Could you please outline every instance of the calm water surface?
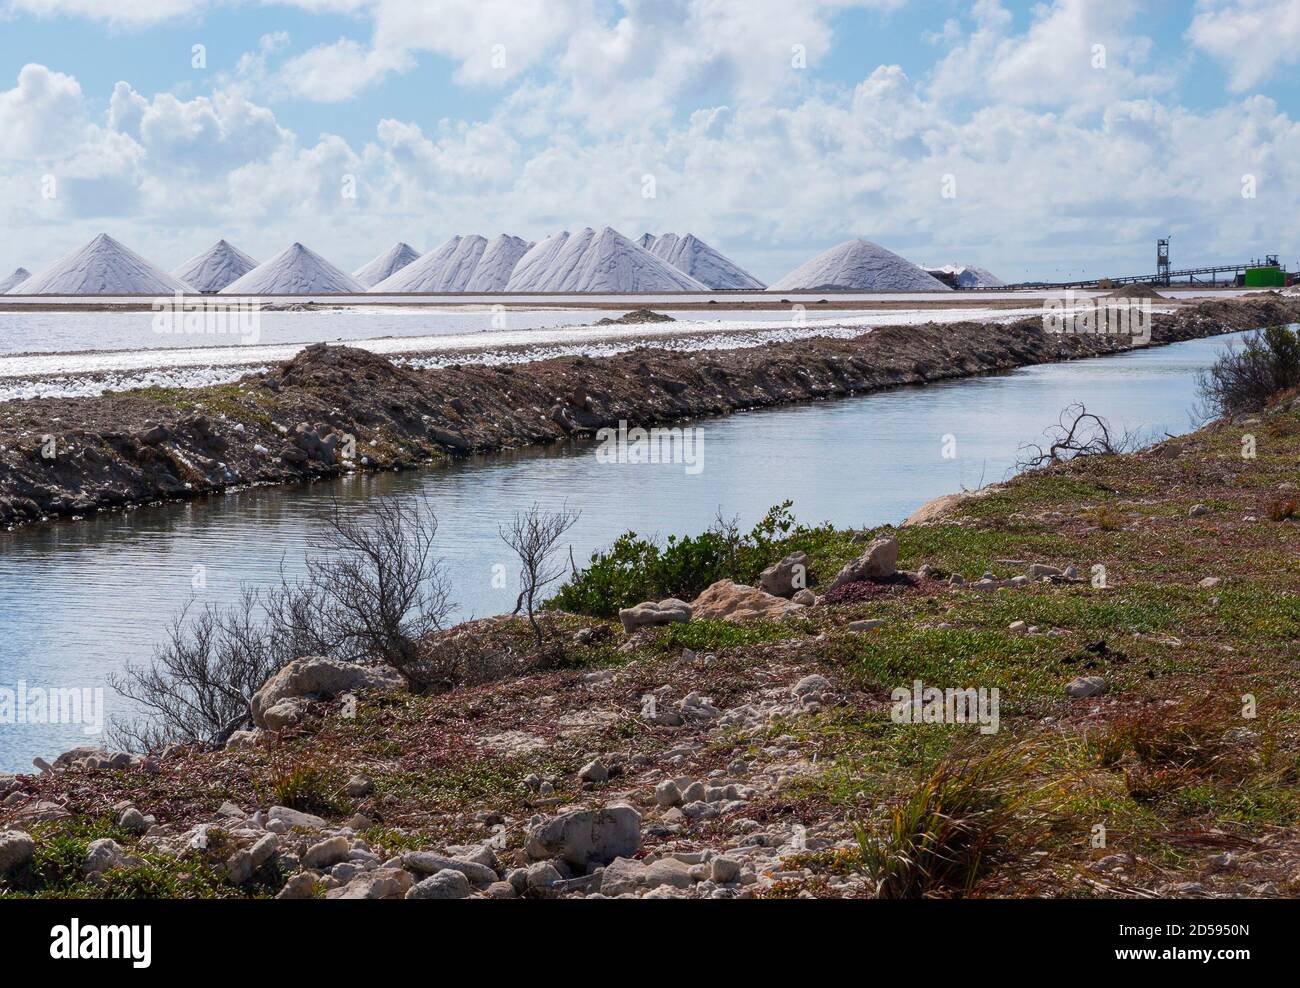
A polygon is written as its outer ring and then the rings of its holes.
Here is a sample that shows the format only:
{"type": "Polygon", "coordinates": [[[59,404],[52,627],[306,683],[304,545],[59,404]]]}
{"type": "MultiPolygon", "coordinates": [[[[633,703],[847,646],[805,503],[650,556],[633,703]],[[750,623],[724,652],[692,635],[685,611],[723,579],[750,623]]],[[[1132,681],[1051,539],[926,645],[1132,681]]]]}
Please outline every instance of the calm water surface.
{"type": "MultiPolygon", "coordinates": [[[[0,689],[27,686],[96,687],[129,659],[148,660],[168,619],[188,603],[234,600],[242,585],[274,584],[282,565],[290,574],[302,572],[305,546],[337,495],[348,511],[365,512],[368,500],[381,493],[428,501],[440,521],[439,544],[462,617],[502,613],[514,606],[514,567],[498,536],[498,524],[533,502],[582,510],[570,542],[579,562],[629,528],[643,534],[695,534],[707,528],[719,511],[749,527],[771,506],[789,498],[800,521],[866,526],[899,521],[928,498],[1006,478],[1023,443],[1037,439],[1068,403],[1081,400],[1120,429],[1179,434],[1190,430],[1195,374],[1212,360],[1224,341],[1203,340],[1117,357],[1022,369],[1001,375],[704,421],[704,470],[690,476],[681,465],[598,465],[592,443],[484,457],[421,472],[358,477],[300,488],[244,491],[194,504],[172,505],[0,535],[0,689]],[[512,586],[493,589],[493,566],[505,564],[512,586]],[[956,437],[956,459],[942,458],[945,435],[956,437]],[[191,587],[196,565],[204,568],[205,588],[191,587]]],[[[88,739],[80,726],[0,725],[0,772],[29,768],[33,755],[50,756],[88,739]]],[[[108,713],[127,713],[125,702],[106,689],[108,713]]]]}

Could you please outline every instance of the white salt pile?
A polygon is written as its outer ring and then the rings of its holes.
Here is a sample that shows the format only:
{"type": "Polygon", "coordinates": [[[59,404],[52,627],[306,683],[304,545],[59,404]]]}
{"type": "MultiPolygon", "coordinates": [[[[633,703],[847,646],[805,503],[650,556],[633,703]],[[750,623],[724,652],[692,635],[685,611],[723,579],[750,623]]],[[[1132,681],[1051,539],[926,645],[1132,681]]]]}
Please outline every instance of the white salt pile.
{"type": "Polygon", "coordinates": [[[506,290],[509,281],[519,261],[533,247],[532,243],[511,235],[501,234],[488,243],[482,254],[465,290],[471,292],[498,292],[506,290]]]}
{"type": "Polygon", "coordinates": [[[530,286],[541,282],[552,265],[571,237],[568,231],[562,231],[537,243],[520,259],[511,275],[506,290],[511,292],[530,291],[537,290],[530,286]]]}
{"type": "Polygon", "coordinates": [[[487,245],[486,238],[476,235],[465,237],[455,236],[439,247],[372,287],[370,291],[378,293],[464,292],[487,245]]]}
{"type": "Polygon", "coordinates": [[[174,276],[202,293],[216,293],[258,266],[256,260],[222,239],[206,251],[188,261],[173,272],[174,276]]]}
{"type": "Polygon", "coordinates": [[[648,234],[642,236],[642,241],[650,238],[651,244],[641,244],[652,253],[711,289],[763,290],[766,286],[728,258],[692,234],[688,234],[683,237],[670,233],[655,238],[648,234]]]}
{"type": "Polygon", "coordinates": [[[404,242],[399,242],[387,251],[377,257],[353,273],[353,277],[368,289],[372,287],[419,259],[420,254],[404,242]]]}
{"type": "Polygon", "coordinates": [[[4,294],[8,292],[29,279],[31,275],[29,271],[23,267],[19,267],[8,277],[0,281],[0,294],[4,294]]]}
{"type": "Polygon", "coordinates": [[[467,287],[488,244],[487,238],[480,235],[471,235],[462,238],[456,250],[448,261],[443,277],[443,287],[434,290],[450,292],[464,292],[467,287]]]}
{"type": "Polygon", "coordinates": [[[193,288],[159,269],[141,256],[106,234],[101,234],[84,246],[11,290],[10,295],[171,295],[177,292],[193,293],[193,288]]]}
{"type": "Polygon", "coordinates": [[[527,290],[545,292],[580,291],[581,289],[563,287],[575,280],[572,275],[578,267],[582,258],[596,237],[595,231],[591,228],[587,227],[569,236],[562,248],[558,251],[551,265],[542,273],[539,281],[529,286],[527,290]]]}
{"type": "Polygon", "coordinates": [[[949,287],[916,265],[878,245],[865,240],[855,239],[840,244],[816,256],[770,286],[768,291],[951,291],[949,287]]]}
{"type": "Polygon", "coordinates": [[[362,294],[366,289],[356,279],[300,243],[295,243],[274,258],[253,269],[223,289],[221,294],[258,295],[329,294],[362,294]]]}
{"type": "Polygon", "coordinates": [[[958,265],[951,264],[940,267],[926,267],[926,271],[935,277],[953,284],[959,288],[991,288],[1004,287],[1005,283],[984,268],[973,265],[958,265]]]}
{"type": "Polygon", "coordinates": [[[574,235],[560,234],[541,243],[521,260],[509,284],[510,291],[573,293],[610,293],[707,290],[704,285],[608,226],[598,234],[589,227],[574,235]]]}

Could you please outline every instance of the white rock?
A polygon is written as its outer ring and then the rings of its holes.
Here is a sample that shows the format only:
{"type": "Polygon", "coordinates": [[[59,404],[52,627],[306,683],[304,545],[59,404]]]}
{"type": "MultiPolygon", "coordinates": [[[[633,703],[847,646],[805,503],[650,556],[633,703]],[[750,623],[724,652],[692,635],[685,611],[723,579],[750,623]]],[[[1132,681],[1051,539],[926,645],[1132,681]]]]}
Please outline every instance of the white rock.
{"type": "Polygon", "coordinates": [[[1066,688],[1067,697],[1076,698],[1089,698],[1105,693],[1107,686],[1105,680],[1099,676],[1090,676],[1074,679],[1066,688]]]}

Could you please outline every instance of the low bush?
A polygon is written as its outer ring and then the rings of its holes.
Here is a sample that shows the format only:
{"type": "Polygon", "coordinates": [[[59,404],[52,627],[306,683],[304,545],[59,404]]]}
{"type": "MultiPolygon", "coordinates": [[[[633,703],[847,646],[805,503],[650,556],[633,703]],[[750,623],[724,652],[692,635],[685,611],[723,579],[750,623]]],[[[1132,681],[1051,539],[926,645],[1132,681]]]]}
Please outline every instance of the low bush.
{"type": "Polygon", "coordinates": [[[951,897],[968,894],[993,864],[1033,844],[1041,831],[1042,815],[1033,808],[1037,795],[1032,778],[1037,758],[1025,748],[1010,748],[987,753],[958,752],[946,756],[921,781],[914,791],[897,802],[876,826],[860,828],[857,833],[861,868],[874,885],[875,897],[893,899],[951,897]]]}
{"type": "Polygon", "coordinates": [[[1208,411],[1222,416],[1262,410],[1273,396],[1300,384],[1300,334],[1286,327],[1276,326],[1252,333],[1239,344],[1231,344],[1209,369],[1201,374],[1198,380],[1200,396],[1208,411]]]}
{"type": "Polygon", "coordinates": [[[739,532],[734,522],[717,521],[711,529],[696,537],[669,536],[663,544],[630,531],[619,537],[608,551],[594,552],[587,568],[575,574],[548,603],[548,607],[598,617],[614,617],[620,609],[646,601],[674,597],[691,600],[713,583],[723,579],[754,585],[762,570],[812,537],[830,532],[830,528],[812,529],[796,524],[790,510],[792,501],[773,507],[747,535],[739,532]]]}

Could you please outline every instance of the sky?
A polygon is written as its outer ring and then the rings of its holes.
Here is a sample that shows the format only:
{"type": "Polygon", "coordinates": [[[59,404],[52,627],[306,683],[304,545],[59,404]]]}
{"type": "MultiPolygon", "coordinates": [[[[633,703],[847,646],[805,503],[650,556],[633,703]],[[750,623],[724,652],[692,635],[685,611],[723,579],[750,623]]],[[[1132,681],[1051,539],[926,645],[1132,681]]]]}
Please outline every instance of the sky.
{"type": "Polygon", "coordinates": [[[534,241],[558,230],[610,225],[626,234],[694,232],[767,282],[840,241],[863,236],[921,264],[979,264],[1008,281],[1149,273],[1154,269],[1155,239],[1171,235],[1174,267],[1240,262],[1272,252],[1300,268],[1300,0],[594,0],[0,0],[0,279],[20,264],[35,273],[105,231],[170,271],[223,237],[262,261],[299,240],[351,271],[400,240],[427,251],[454,235],[512,233],[534,241]]]}

